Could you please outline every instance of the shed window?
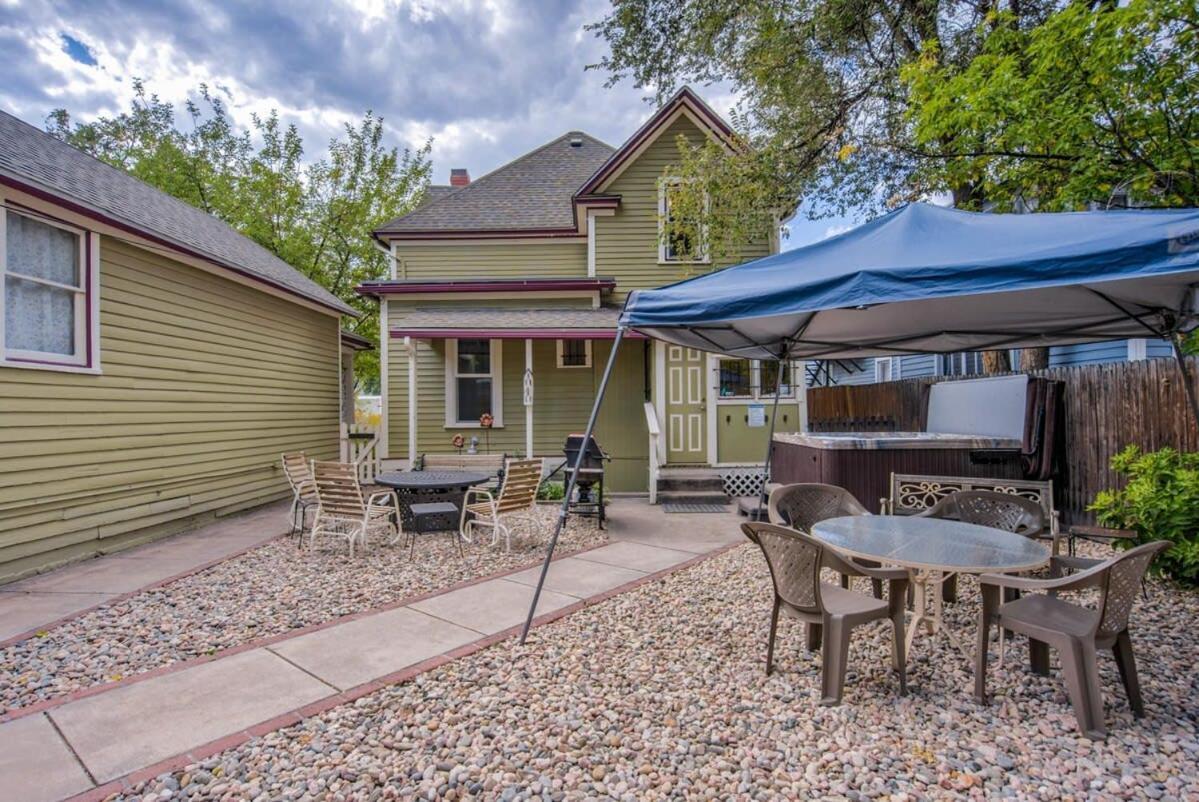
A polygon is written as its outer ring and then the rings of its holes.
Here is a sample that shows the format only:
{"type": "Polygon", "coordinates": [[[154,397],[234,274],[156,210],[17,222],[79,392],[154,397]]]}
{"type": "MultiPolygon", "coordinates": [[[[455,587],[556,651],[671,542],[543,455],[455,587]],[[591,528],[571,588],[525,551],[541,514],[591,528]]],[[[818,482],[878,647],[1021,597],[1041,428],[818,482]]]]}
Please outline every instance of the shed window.
{"type": "Polygon", "coordinates": [[[778,387],[779,369],[779,363],[772,361],[764,361],[760,363],[760,397],[775,397],[776,389],[781,397],[789,397],[794,395],[793,365],[787,361],[782,364],[782,387],[778,387]]]}
{"type": "Polygon", "coordinates": [[[447,403],[446,426],[479,426],[481,417],[485,414],[491,414],[495,426],[502,426],[501,354],[500,349],[501,341],[484,339],[447,340],[447,403]]]}
{"type": "Polygon", "coordinates": [[[89,277],[86,233],[73,228],[9,209],[0,212],[3,217],[3,258],[0,262],[3,299],[3,328],[0,337],[5,363],[42,366],[80,367],[88,364],[90,347],[89,314],[89,277]]]}
{"type": "Polygon", "coordinates": [[[562,368],[586,368],[591,366],[591,341],[582,339],[558,339],[557,344],[557,367],[562,368]]]}
{"type": "Polygon", "coordinates": [[[719,364],[719,398],[751,397],[753,394],[751,361],[747,359],[720,359],[719,364]]]}

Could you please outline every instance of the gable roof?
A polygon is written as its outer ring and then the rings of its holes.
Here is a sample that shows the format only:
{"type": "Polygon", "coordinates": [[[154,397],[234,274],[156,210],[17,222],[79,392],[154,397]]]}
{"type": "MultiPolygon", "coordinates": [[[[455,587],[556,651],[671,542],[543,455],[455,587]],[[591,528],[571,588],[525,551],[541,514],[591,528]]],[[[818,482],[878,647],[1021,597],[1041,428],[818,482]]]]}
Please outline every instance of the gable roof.
{"type": "Polygon", "coordinates": [[[626,142],[616,149],[582,132],[570,132],[462,187],[430,186],[425,200],[418,208],[377,228],[373,233],[379,239],[452,239],[456,237],[517,236],[553,237],[578,235],[582,228],[576,206],[613,206],[619,204],[619,197],[600,194],[604,184],[638,156],[643,146],[657,137],[682,109],[722,141],[732,143],[736,134],[691,88],[683,87],[658,109],[626,142]],[[581,139],[582,147],[572,147],[570,141],[575,138],[581,139]]]}
{"type": "Polygon", "coordinates": [[[198,258],[319,305],[357,317],[355,311],[323,287],[219,219],[69,145],[6,112],[0,110],[0,182],[163,245],[171,249],[198,258]]]}
{"type": "Polygon", "coordinates": [[[525,231],[531,234],[543,234],[547,232],[574,233],[576,226],[573,204],[574,191],[614,152],[612,147],[585,133],[575,131],[567,133],[453,192],[441,193],[416,209],[381,226],[375,232],[376,236],[413,233],[464,233],[525,231]],[[573,138],[581,139],[581,146],[570,145],[573,138]]]}
{"type": "Polygon", "coordinates": [[[732,143],[735,135],[731,127],[694,92],[688,87],[682,87],[664,104],[598,168],[578,189],[576,196],[588,196],[600,191],[608,180],[634,158],[641,146],[653,140],[681,108],[687,110],[700,122],[724,141],[732,143]]]}

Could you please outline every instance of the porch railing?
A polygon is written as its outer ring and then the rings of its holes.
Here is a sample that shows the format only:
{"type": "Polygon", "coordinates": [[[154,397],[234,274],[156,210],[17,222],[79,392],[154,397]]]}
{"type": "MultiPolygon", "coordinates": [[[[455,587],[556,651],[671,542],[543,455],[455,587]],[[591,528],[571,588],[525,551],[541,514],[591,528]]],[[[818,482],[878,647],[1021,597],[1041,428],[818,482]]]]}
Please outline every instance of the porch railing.
{"type": "Polygon", "coordinates": [[[660,468],[665,462],[665,445],[661,435],[661,429],[654,404],[646,401],[644,405],[648,435],[649,485],[649,499],[651,504],[657,504],[657,487],[660,468]]]}
{"type": "Polygon", "coordinates": [[[359,482],[366,484],[372,484],[379,469],[379,454],[378,450],[379,434],[376,429],[360,424],[347,424],[343,422],[340,427],[341,462],[350,463],[356,466],[359,482]]]}

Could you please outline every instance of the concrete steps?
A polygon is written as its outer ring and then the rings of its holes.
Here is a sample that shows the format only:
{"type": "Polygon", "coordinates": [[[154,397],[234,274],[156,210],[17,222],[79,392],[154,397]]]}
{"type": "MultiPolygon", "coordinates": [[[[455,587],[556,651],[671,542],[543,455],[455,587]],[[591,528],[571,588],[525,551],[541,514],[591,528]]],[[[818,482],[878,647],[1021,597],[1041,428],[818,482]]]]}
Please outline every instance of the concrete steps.
{"type": "Polygon", "coordinates": [[[730,501],[724,491],[722,479],[715,470],[707,468],[675,468],[667,467],[660,470],[657,486],[658,504],[726,504],[730,501]]]}

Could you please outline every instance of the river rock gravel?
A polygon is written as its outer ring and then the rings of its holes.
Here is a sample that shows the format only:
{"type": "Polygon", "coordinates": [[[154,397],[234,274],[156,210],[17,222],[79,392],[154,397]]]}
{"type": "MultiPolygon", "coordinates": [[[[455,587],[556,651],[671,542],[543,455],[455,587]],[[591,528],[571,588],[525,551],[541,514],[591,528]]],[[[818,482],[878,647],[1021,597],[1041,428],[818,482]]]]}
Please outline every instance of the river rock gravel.
{"type": "MultiPolygon", "coordinates": [[[[1135,640],[1147,715],[1133,719],[1109,655],[1100,658],[1110,738],[1099,744],[1078,736],[1059,672],[1042,679],[1024,669],[1025,646],[1019,640],[990,672],[991,704],[981,707],[972,700],[970,664],[944,640],[917,636],[909,669],[910,694],[901,698],[889,669],[889,634],[884,624],[868,625],[855,633],[843,706],[818,706],[820,657],[804,651],[802,626],[783,619],[772,677],[763,676],[763,661],[771,595],[765,564],[753,546],[745,545],[535,630],[525,648],[510,640],[176,771],[142,783],[113,799],[147,802],[162,800],[620,799],[790,799],[889,800],[1005,798],[1038,800],[1199,799],[1199,644],[1194,636],[1199,596],[1154,582],[1134,612],[1135,640]]],[[[948,616],[968,642],[977,611],[977,585],[967,577],[948,616]]]]}
{"type": "MultiPolygon", "coordinates": [[[[324,622],[479,577],[535,563],[544,551],[558,508],[542,505],[532,523],[515,529],[510,553],[479,540],[464,546],[465,556],[460,558],[448,533],[420,535],[412,559],[406,546],[373,545],[367,553],[348,558],[344,544],[318,543],[316,551],[298,550],[294,539],[282,538],[171,583],[98,608],[26,640],[0,649],[0,706],[9,710],[195,657],[209,655],[257,639],[324,622]]],[[[605,543],[607,537],[597,529],[593,519],[571,517],[559,542],[558,555],[605,543]]]]}

